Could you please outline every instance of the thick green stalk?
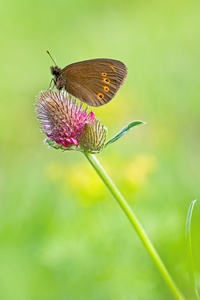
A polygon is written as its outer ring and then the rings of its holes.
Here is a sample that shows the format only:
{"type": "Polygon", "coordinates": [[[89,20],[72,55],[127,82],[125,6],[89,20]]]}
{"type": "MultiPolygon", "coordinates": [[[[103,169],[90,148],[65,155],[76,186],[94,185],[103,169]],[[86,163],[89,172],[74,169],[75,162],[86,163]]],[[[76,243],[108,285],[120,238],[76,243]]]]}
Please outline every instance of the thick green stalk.
{"type": "Polygon", "coordinates": [[[149,239],[146,233],[142,227],[134,213],[132,212],[131,208],[125,199],[115,185],[103,168],[100,164],[95,155],[91,154],[88,154],[84,153],[86,157],[96,171],[103,181],[111,193],[117,201],[121,207],[136,231],[140,239],[156,265],[158,269],[162,275],[167,284],[175,298],[176,299],[183,300],[185,299],[181,292],[180,292],[163,263],[161,259],[155,249],[153,245],[149,239]]]}

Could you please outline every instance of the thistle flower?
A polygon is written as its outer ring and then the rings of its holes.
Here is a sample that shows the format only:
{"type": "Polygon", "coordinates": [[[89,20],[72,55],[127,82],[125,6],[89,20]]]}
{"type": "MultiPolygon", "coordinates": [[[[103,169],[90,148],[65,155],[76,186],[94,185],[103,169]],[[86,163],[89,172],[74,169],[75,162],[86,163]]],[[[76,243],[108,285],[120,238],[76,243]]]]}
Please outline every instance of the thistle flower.
{"type": "Polygon", "coordinates": [[[100,122],[92,111],[89,113],[87,108],[84,109],[82,104],[79,104],[77,100],[65,92],[60,92],[52,90],[42,91],[37,97],[36,110],[37,118],[40,124],[41,130],[47,137],[44,141],[49,145],[57,149],[68,150],[77,150],[88,153],[99,153],[104,147],[106,138],[107,130],[100,122]]]}

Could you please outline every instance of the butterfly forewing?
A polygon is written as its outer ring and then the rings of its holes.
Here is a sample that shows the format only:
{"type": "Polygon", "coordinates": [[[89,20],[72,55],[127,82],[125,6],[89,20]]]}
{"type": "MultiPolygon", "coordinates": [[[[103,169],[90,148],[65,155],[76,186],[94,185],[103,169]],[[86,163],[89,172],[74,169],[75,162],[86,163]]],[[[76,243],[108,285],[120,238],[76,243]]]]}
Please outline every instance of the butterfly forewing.
{"type": "Polygon", "coordinates": [[[127,75],[127,69],[125,65],[121,62],[116,60],[108,59],[94,59],[90,60],[74,63],[67,66],[61,70],[59,75],[54,75],[55,79],[54,80],[58,89],[64,87],[66,91],[73,95],[82,101],[92,106],[99,106],[104,104],[110,101],[115,95],[120,87],[123,83],[127,75]]]}

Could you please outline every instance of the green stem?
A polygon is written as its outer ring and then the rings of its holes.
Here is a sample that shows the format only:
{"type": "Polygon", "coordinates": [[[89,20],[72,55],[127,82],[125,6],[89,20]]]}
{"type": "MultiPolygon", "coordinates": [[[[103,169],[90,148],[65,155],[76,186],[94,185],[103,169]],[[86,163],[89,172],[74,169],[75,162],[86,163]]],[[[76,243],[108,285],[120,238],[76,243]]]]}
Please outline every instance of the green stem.
{"type": "Polygon", "coordinates": [[[103,181],[111,193],[117,201],[121,207],[136,231],[140,239],[156,265],[158,269],[162,275],[167,284],[175,298],[175,299],[184,300],[185,298],[184,297],[174,282],[167,270],[162,261],[148,237],[145,231],[142,227],[137,218],[132,211],[131,208],[125,199],[115,185],[103,168],[100,164],[96,157],[92,154],[88,154],[84,153],[86,157],[103,181]]]}

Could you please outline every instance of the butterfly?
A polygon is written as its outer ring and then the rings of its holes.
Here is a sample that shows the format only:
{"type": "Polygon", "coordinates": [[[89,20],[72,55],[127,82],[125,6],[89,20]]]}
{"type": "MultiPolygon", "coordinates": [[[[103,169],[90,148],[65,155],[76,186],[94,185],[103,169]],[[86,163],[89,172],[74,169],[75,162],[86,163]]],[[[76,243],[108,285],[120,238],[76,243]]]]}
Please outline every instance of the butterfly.
{"type": "MultiPolygon", "coordinates": [[[[55,85],[58,90],[64,89],[70,94],[74,96],[80,100],[91,106],[99,106],[103,105],[107,103],[114,97],[121,86],[124,82],[126,78],[127,74],[127,69],[126,65],[122,62],[117,60],[105,58],[97,58],[73,63],[61,69],[56,64],[50,68],[53,79],[52,79],[55,85]]],[[[49,52],[47,52],[55,63],[55,62],[49,52]]]]}

